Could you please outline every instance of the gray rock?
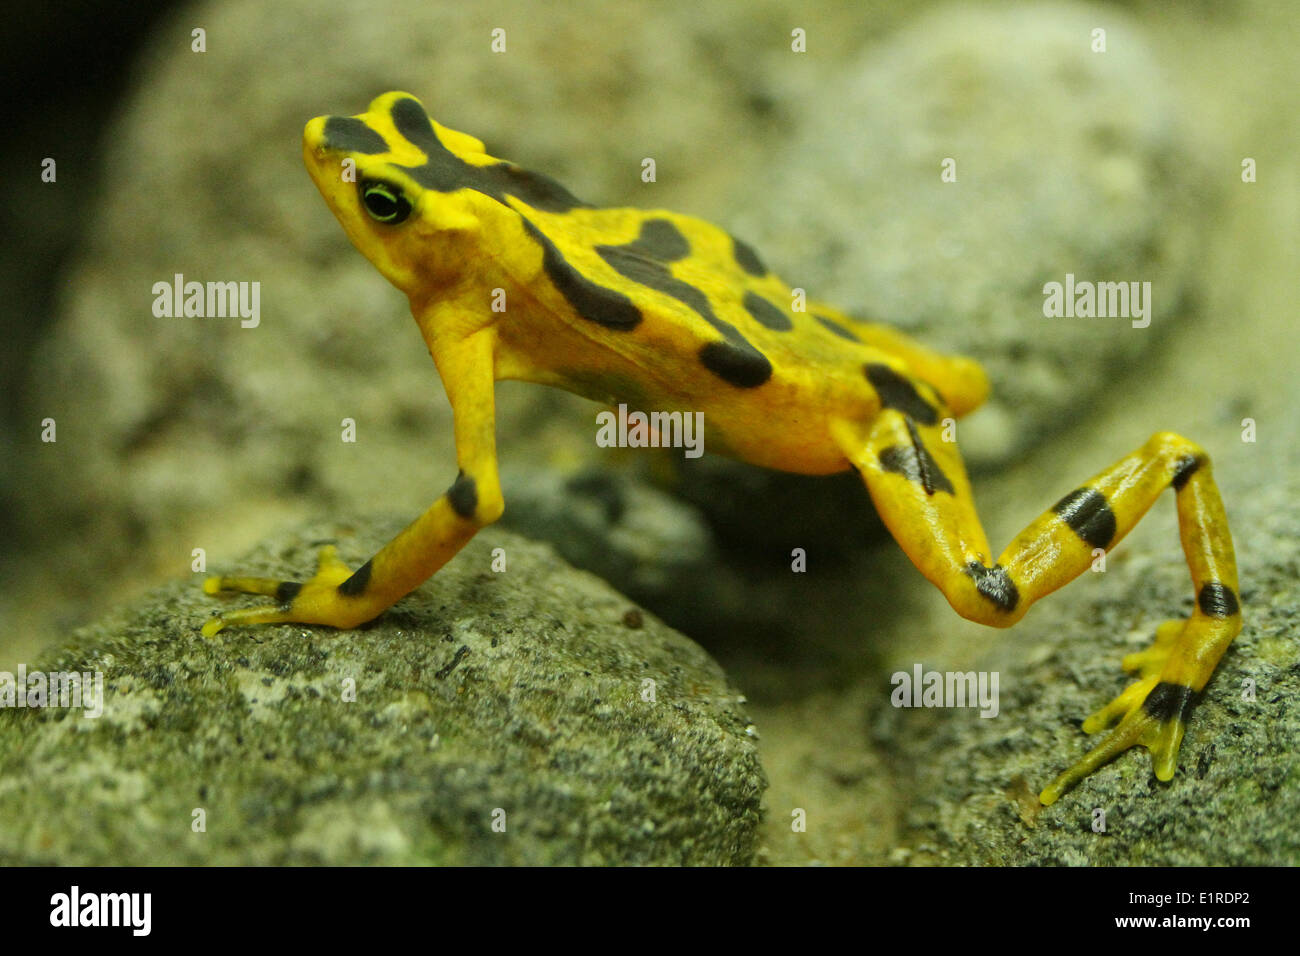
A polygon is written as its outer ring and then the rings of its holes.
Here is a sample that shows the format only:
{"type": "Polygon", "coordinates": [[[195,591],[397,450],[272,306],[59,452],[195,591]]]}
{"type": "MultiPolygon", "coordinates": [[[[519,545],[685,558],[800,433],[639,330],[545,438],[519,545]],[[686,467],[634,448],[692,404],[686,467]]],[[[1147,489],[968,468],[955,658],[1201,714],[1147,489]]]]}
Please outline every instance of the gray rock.
{"type": "MultiPolygon", "coordinates": [[[[372,624],[350,632],[295,626],[230,629],[208,642],[196,630],[219,603],[201,593],[196,580],[175,583],[80,633],[75,643],[40,662],[42,671],[103,671],[107,701],[98,720],[67,709],[0,711],[0,747],[5,763],[0,799],[0,858],[11,863],[86,864],[745,864],[754,856],[764,780],[742,701],[707,654],[591,576],[565,567],[548,548],[490,528],[427,584],[372,624]],[[193,809],[206,811],[206,833],[190,832],[193,809]],[[497,547],[507,556],[506,572],[488,570],[497,547]],[[493,832],[494,812],[504,812],[506,832],[493,832]],[[341,699],[348,680],[355,681],[355,703],[341,699]],[[646,680],[655,682],[654,702],[642,699],[646,680]]],[[[357,519],[355,536],[334,525],[311,526],[265,544],[230,569],[300,578],[322,542],[338,539],[342,556],[356,566],[403,525],[357,519]]]]}
{"type": "Polygon", "coordinates": [[[678,603],[697,604],[700,590],[712,587],[700,578],[719,562],[709,533],[696,510],[660,490],[638,482],[615,469],[592,468],[568,474],[552,468],[534,467],[526,470],[511,468],[502,471],[502,484],[510,493],[503,524],[528,536],[553,543],[564,559],[577,567],[592,571],[636,602],[647,596],[667,601],[672,594],[678,603]]]}

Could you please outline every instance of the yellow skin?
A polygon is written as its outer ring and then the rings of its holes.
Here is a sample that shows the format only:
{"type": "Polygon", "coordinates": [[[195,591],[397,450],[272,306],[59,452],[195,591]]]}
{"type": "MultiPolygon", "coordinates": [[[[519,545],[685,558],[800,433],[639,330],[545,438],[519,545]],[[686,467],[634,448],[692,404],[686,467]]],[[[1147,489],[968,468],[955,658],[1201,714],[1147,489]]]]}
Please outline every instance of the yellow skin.
{"type": "Polygon", "coordinates": [[[1092,478],[1026,527],[993,562],[956,443],[943,440],[944,423],[976,408],[988,394],[987,378],[973,360],[936,353],[886,326],[860,322],[818,303],[794,313],[790,288],[764,268],[752,250],[708,222],[670,212],[586,206],[547,178],[490,156],[479,140],[434,123],[411,95],[393,92],[375,99],[360,117],[319,117],[306,124],[303,147],[308,172],[354,244],[408,299],[452,404],[459,476],[445,494],[355,573],[325,547],[316,575],[302,583],[243,577],[214,577],[204,583],[209,594],[229,590],[275,596],[276,604],[220,614],[202,628],[208,637],[229,626],[293,621],[350,628],[372,619],[433,574],[503,510],[495,447],[494,380],[519,379],[557,386],[608,404],[623,401],[642,411],[703,411],[710,447],[755,464],[805,474],[858,471],[885,524],[912,561],[964,618],[999,627],[1011,626],[1038,599],[1077,577],[1133,527],[1165,488],[1174,486],[1181,537],[1197,600],[1192,617],[1162,624],[1150,649],[1123,659],[1139,679],[1082,725],[1089,734],[1119,723],[1098,745],[1040,793],[1047,805],[1100,765],[1136,744],[1150,749],[1157,778],[1172,778],[1190,706],[1241,627],[1234,547],[1206,454],[1191,441],[1164,431],[1092,478]],[[492,311],[495,290],[504,290],[506,310],[492,311]]]}

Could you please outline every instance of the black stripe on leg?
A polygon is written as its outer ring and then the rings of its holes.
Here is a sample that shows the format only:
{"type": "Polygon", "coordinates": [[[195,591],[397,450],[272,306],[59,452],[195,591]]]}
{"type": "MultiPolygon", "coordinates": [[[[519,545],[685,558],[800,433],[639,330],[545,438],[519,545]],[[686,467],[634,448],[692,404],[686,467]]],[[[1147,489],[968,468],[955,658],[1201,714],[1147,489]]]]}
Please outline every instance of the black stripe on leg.
{"type": "Polygon", "coordinates": [[[1203,455],[1186,455],[1176,463],[1174,475],[1171,480],[1171,484],[1175,491],[1181,491],[1191,477],[1206,462],[1203,455]]]}
{"type": "Polygon", "coordinates": [[[454,512],[462,518],[472,519],[477,509],[478,499],[475,479],[471,476],[466,475],[462,472],[458,472],[457,480],[446,493],[450,504],[454,512]]]}
{"type": "Polygon", "coordinates": [[[1147,696],[1143,703],[1143,710],[1149,716],[1161,722],[1175,719],[1185,723],[1198,697],[1197,693],[1190,687],[1170,682],[1159,682],[1147,696]]]}
{"type": "Polygon", "coordinates": [[[1232,589],[1218,582],[1207,582],[1200,590],[1197,597],[1198,608],[1208,617],[1225,618],[1233,616],[1239,613],[1239,603],[1236,595],[1232,589]]]}
{"type": "Polygon", "coordinates": [[[1083,541],[1095,548],[1107,549],[1114,539],[1117,529],[1116,518],[1103,494],[1093,489],[1084,487],[1072,492],[1051,508],[1083,541]]]}
{"type": "Polygon", "coordinates": [[[341,595],[349,597],[360,595],[367,587],[372,571],[372,559],[363,564],[357,571],[339,585],[337,589],[341,595]]]}
{"type": "Polygon", "coordinates": [[[973,579],[978,592],[1000,610],[1011,613],[1019,603],[1019,592],[1015,584],[1010,578],[1005,568],[998,564],[988,567],[972,561],[966,566],[966,573],[973,579]]]}
{"type": "Polygon", "coordinates": [[[955,494],[955,490],[950,480],[928,451],[911,419],[904,418],[912,443],[910,448],[902,445],[891,446],[881,451],[878,459],[883,470],[899,474],[920,485],[927,495],[932,496],[937,490],[955,494]]]}
{"type": "Polygon", "coordinates": [[[291,603],[301,590],[303,586],[301,582],[285,581],[279,584],[275,593],[275,598],[277,602],[287,605],[291,603]]]}
{"type": "Polygon", "coordinates": [[[910,418],[905,418],[904,422],[916,454],[916,461],[921,473],[921,480],[927,495],[933,495],[936,490],[945,491],[950,494],[955,494],[955,490],[950,480],[934,459],[923,442],[915,425],[910,418]]]}

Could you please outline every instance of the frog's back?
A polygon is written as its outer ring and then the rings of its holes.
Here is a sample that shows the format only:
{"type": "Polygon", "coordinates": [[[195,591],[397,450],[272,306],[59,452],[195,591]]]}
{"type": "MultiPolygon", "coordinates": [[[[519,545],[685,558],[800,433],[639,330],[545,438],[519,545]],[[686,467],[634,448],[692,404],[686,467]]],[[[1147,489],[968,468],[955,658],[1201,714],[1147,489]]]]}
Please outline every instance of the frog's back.
{"type": "Polygon", "coordinates": [[[818,473],[846,469],[849,463],[829,435],[831,419],[868,422],[881,408],[880,380],[928,390],[927,400],[959,414],[981,401],[987,385],[975,363],[935,354],[887,327],[859,322],[804,298],[771,272],[750,246],[703,219],[660,210],[590,206],[550,178],[489,155],[479,140],[431,121],[415,98],[397,92],[380,97],[362,117],[326,117],[309,124],[303,138],[309,167],[354,240],[388,278],[410,295],[418,321],[453,324],[465,336],[490,323],[496,327],[496,377],[544,382],[605,402],[625,402],[642,410],[703,411],[713,447],[769,467],[818,473]],[[384,223],[411,221],[415,228],[380,227],[351,212],[356,201],[331,178],[341,152],[355,161],[365,200],[378,199],[370,215],[384,223]],[[504,306],[485,311],[482,289],[503,291],[504,306]]]}
{"type": "Polygon", "coordinates": [[[987,386],[982,372],[972,361],[936,354],[888,327],[855,320],[823,304],[808,301],[767,268],[754,248],[705,220],[662,210],[587,207],[552,213],[519,206],[527,234],[543,245],[543,307],[569,324],[590,349],[575,349],[569,341],[544,366],[566,366],[559,379],[539,378],[603,401],[619,400],[705,412],[713,434],[729,452],[771,467],[820,472],[848,467],[837,447],[813,438],[828,415],[866,421],[879,410],[878,380],[889,368],[931,386],[934,399],[962,413],[981,401],[987,386]],[[773,423],[807,423],[794,433],[773,423]],[[790,439],[790,448],[778,447],[777,430],[790,439]]]}

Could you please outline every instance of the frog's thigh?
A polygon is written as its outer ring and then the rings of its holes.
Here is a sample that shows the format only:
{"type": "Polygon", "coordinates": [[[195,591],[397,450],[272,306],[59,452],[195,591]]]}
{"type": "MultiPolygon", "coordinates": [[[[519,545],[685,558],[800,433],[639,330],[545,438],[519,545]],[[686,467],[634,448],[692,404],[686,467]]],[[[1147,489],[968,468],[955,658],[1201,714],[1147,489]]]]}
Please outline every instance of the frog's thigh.
{"type": "Polygon", "coordinates": [[[979,363],[968,357],[938,352],[891,326],[868,322],[855,322],[852,326],[854,332],[863,342],[900,359],[920,379],[929,383],[942,395],[947,411],[954,416],[960,417],[982,404],[987,398],[990,387],[988,377],[979,363]]]}

